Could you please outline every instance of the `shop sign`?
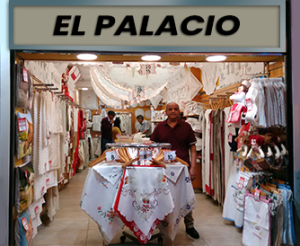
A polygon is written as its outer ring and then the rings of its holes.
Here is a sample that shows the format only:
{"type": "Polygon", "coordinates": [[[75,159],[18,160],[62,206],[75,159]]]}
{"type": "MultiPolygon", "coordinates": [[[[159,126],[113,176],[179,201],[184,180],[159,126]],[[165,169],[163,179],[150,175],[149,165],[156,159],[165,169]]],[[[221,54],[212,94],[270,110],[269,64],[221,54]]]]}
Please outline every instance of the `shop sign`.
{"type": "Polygon", "coordinates": [[[240,0],[222,1],[218,0],[204,1],[189,0],[185,1],[160,1],[156,0],[145,2],[132,0],[128,1],[106,0],[99,1],[93,0],[46,0],[42,1],[34,0],[10,0],[10,49],[57,50],[72,50],[150,52],[277,52],[285,52],[285,25],[286,19],[285,0],[240,0]]]}

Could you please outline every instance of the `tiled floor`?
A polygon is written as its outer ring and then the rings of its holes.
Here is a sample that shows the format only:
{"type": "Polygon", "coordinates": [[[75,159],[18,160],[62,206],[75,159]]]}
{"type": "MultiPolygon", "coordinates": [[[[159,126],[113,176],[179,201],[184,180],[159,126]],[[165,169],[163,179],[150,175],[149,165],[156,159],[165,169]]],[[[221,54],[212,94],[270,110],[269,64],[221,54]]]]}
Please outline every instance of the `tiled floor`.
{"type": "MultiPolygon", "coordinates": [[[[75,175],[71,182],[62,189],[60,193],[60,208],[57,212],[53,220],[48,227],[40,226],[38,234],[33,241],[33,246],[46,245],[56,246],[61,245],[65,246],[70,245],[94,246],[98,245],[100,246],[108,244],[103,239],[96,224],[79,206],[81,196],[87,171],[87,168],[75,175]]],[[[241,245],[241,232],[232,223],[222,219],[222,213],[221,209],[212,199],[205,195],[201,194],[196,194],[197,202],[197,206],[193,213],[195,221],[195,227],[200,234],[201,239],[195,240],[191,239],[186,235],[183,221],[182,219],[174,242],[164,237],[164,245],[185,246],[236,246],[241,245]]],[[[114,238],[111,243],[119,243],[121,233],[114,238]]]]}

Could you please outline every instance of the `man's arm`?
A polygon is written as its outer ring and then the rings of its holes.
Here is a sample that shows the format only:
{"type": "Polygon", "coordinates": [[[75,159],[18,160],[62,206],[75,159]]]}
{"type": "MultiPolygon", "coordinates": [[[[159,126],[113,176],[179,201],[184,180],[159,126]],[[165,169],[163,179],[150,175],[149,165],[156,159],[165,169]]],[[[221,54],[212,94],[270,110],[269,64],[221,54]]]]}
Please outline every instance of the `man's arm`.
{"type": "Polygon", "coordinates": [[[155,142],[159,142],[159,138],[157,133],[158,131],[159,126],[157,126],[154,130],[150,138],[151,141],[155,142]]]}
{"type": "Polygon", "coordinates": [[[150,130],[148,129],[145,130],[141,133],[144,134],[148,132],[150,130]]]}
{"type": "Polygon", "coordinates": [[[192,181],[196,179],[197,175],[196,168],[196,158],[197,156],[196,147],[195,145],[191,145],[190,149],[191,153],[191,165],[189,173],[190,171],[190,177],[192,181]]]}
{"type": "Polygon", "coordinates": [[[150,123],[147,121],[144,122],[145,126],[145,130],[141,133],[143,134],[146,134],[150,129],[150,123]]]}

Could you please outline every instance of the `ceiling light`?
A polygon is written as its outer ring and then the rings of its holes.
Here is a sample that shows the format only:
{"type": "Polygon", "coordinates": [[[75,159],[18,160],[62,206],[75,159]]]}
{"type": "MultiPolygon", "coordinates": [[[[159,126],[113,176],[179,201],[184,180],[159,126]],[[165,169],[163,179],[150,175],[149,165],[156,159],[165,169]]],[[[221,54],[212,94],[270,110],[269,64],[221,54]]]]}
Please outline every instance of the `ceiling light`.
{"type": "Polygon", "coordinates": [[[89,89],[87,88],[82,88],[82,90],[87,91],[89,89]]]}
{"type": "Polygon", "coordinates": [[[216,55],[214,56],[210,56],[206,58],[207,61],[212,62],[217,62],[226,60],[228,58],[225,56],[220,55],[216,55]]]}
{"type": "Polygon", "coordinates": [[[97,55],[93,54],[78,54],[77,57],[78,59],[83,60],[93,60],[97,59],[97,55]]]}
{"type": "Polygon", "coordinates": [[[157,61],[161,59],[161,57],[157,55],[146,55],[144,56],[143,56],[140,58],[144,61],[157,61]]]}

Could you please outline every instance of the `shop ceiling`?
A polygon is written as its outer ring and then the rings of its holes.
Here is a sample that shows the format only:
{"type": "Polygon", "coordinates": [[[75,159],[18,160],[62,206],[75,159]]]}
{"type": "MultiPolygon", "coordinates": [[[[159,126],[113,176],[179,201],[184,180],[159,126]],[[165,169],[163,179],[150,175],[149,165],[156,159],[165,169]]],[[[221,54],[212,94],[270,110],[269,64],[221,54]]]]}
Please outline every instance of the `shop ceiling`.
{"type": "MultiPolygon", "coordinates": [[[[284,60],[284,55],[276,53],[277,54],[269,53],[233,53],[222,53],[222,55],[226,55],[228,59],[224,62],[276,62],[284,60]]],[[[18,52],[17,55],[19,59],[30,60],[58,61],[79,61],[76,57],[78,53],[64,53],[24,52],[18,52]]],[[[169,62],[173,63],[180,62],[208,62],[204,59],[210,55],[218,55],[215,53],[159,53],[162,59],[158,62],[169,62]]],[[[95,61],[118,62],[142,62],[141,57],[146,53],[122,53],[124,54],[116,53],[106,53],[88,52],[93,53],[98,55],[98,57],[95,61]]]]}

